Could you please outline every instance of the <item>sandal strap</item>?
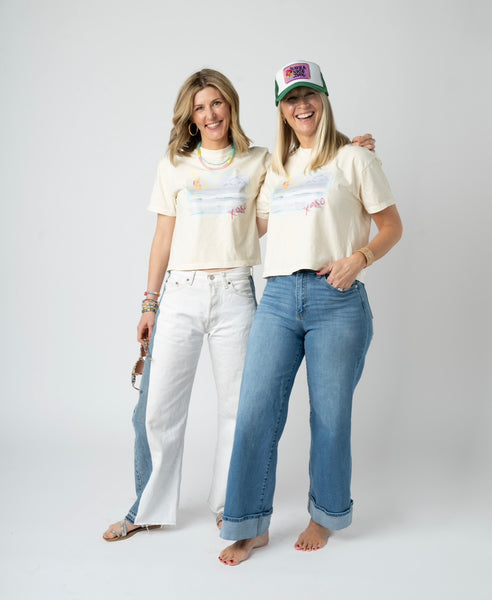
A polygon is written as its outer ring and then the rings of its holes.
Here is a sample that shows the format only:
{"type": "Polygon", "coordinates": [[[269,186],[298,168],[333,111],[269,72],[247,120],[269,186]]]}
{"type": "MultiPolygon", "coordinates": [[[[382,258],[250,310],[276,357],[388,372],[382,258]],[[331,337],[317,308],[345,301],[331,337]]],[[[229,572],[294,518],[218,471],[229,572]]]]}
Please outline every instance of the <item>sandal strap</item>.
{"type": "Polygon", "coordinates": [[[127,533],[127,531],[126,520],[124,519],[120,522],[121,526],[122,537],[126,537],[127,533]]]}

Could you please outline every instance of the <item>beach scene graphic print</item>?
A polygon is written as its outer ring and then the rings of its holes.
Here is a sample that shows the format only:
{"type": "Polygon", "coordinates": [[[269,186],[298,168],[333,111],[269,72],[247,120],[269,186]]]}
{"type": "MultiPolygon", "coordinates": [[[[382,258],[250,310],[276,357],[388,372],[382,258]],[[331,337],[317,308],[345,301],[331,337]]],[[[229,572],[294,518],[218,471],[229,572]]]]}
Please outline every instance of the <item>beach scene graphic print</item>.
{"type": "Polygon", "coordinates": [[[228,215],[233,219],[245,213],[247,205],[247,188],[250,178],[234,173],[223,174],[225,173],[215,174],[210,173],[205,177],[201,174],[197,174],[187,185],[187,196],[189,209],[192,215],[206,216],[207,215],[228,215]]]}
{"type": "Polygon", "coordinates": [[[301,212],[307,215],[313,210],[317,209],[321,209],[325,206],[327,193],[328,189],[332,183],[333,178],[333,174],[324,172],[319,172],[312,174],[303,174],[287,179],[279,186],[274,191],[271,200],[270,213],[282,213],[301,212]]]}

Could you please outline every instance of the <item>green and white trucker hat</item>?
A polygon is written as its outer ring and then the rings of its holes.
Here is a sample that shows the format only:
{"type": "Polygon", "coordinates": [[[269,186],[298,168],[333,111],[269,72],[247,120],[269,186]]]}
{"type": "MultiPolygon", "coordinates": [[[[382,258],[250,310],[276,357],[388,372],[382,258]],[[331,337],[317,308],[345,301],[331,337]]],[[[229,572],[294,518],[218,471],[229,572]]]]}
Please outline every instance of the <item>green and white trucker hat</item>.
{"type": "Polygon", "coordinates": [[[282,100],[289,91],[297,87],[303,86],[312,88],[327,95],[328,93],[320,68],[316,63],[307,61],[300,61],[291,63],[282,68],[277,72],[275,84],[275,90],[276,106],[282,100]]]}

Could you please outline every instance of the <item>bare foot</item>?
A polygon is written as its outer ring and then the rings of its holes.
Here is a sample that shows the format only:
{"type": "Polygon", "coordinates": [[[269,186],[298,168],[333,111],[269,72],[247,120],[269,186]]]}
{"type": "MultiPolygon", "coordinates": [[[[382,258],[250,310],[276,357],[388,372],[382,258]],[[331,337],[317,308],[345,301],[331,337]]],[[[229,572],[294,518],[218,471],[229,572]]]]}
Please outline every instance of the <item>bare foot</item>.
{"type": "MultiPolygon", "coordinates": [[[[122,528],[121,522],[116,522],[108,527],[107,531],[103,534],[103,538],[110,541],[113,540],[120,539],[124,536],[122,528]],[[115,531],[116,532],[120,535],[116,535],[115,531]]],[[[132,523],[125,519],[127,535],[132,531],[136,529],[140,529],[141,527],[137,525],[132,524],[132,523]]]]}
{"type": "Polygon", "coordinates": [[[317,524],[311,519],[309,524],[305,531],[301,533],[295,545],[295,549],[302,551],[313,551],[318,550],[325,546],[331,533],[330,530],[317,524]]]}
{"type": "Polygon", "coordinates": [[[254,538],[237,541],[223,550],[218,559],[223,563],[230,566],[235,566],[249,558],[250,554],[253,549],[262,547],[268,544],[269,538],[268,530],[266,533],[254,538]]]}
{"type": "Polygon", "coordinates": [[[223,518],[223,511],[220,512],[216,514],[216,523],[219,530],[222,528],[223,518]]]}

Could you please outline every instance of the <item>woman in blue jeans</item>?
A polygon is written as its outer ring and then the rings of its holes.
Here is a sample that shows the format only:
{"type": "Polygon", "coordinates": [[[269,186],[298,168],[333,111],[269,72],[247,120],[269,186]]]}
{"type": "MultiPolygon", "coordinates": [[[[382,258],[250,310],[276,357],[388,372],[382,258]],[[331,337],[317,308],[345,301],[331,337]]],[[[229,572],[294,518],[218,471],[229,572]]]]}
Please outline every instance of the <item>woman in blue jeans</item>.
{"type": "Polygon", "coordinates": [[[233,566],[248,558],[251,550],[267,544],[274,493],[278,443],[285,424],[289,397],[296,373],[305,355],[310,401],[311,448],[309,468],[310,480],[308,507],[311,519],[305,531],[300,534],[295,546],[298,550],[313,551],[325,545],[331,531],[350,526],[352,518],[350,441],[352,397],[363,370],[364,361],[372,336],[372,316],[364,285],[364,269],[388,252],[401,237],[402,226],[391,191],[376,156],[364,148],[351,146],[348,138],[336,130],[325,83],[318,65],[303,60],[284,66],[276,75],[276,103],[278,107],[278,132],[272,162],[258,201],[257,215],[268,220],[268,243],[265,261],[267,284],[251,329],[243,376],[221,537],[237,541],[221,553],[220,561],[233,566]],[[375,222],[379,232],[369,241],[371,221],[375,222]]]}

